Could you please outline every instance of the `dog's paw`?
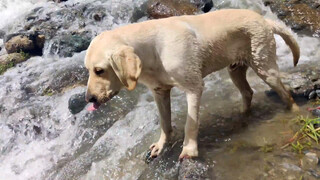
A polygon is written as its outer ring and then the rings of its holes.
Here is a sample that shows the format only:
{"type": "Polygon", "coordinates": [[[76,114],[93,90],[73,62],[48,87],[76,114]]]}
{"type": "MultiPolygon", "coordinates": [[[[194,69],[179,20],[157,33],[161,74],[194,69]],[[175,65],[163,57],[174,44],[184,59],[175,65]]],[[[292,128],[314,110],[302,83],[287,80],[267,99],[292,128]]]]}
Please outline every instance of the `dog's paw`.
{"type": "Polygon", "coordinates": [[[197,147],[189,147],[185,146],[187,147],[183,147],[183,149],[180,155],[179,156],[179,160],[181,161],[186,158],[189,159],[195,157],[199,156],[198,155],[198,151],[197,147]]]}
{"type": "Polygon", "coordinates": [[[157,142],[158,143],[153,143],[149,148],[151,152],[150,157],[155,158],[158,156],[159,156],[163,149],[165,143],[157,142]]]}
{"type": "Polygon", "coordinates": [[[162,151],[163,151],[164,145],[166,143],[162,143],[156,142],[158,143],[154,143],[150,146],[145,158],[145,162],[148,164],[149,163],[159,156],[162,151]]]}

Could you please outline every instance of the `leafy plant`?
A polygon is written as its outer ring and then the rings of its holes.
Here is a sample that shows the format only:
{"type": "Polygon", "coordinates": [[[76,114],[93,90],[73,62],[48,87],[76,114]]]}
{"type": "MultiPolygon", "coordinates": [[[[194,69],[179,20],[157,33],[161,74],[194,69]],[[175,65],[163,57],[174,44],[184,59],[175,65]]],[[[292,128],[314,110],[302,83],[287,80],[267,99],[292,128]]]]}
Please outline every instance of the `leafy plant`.
{"type": "Polygon", "coordinates": [[[312,141],[316,142],[317,144],[319,143],[320,135],[320,127],[316,127],[316,125],[320,124],[320,118],[315,118],[311,119],[307,117],[299,116],[296,120],[296,121],[301,127],[289,141],[289,143],[288,143],[281,148],[285,148],[290,145],[292,145],[291,146],[295,152],[300,153],[304,150],[311,147],[312,141]]]}

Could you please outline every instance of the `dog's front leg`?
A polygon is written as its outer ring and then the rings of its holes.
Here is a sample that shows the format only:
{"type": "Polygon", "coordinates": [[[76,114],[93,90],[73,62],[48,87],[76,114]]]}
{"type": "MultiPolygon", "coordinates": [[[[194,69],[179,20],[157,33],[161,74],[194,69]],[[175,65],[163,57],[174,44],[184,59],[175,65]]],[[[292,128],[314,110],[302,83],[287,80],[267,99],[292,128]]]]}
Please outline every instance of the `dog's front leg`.
{"type": "Polygon", "coordinates": [[[153,143],[150,147],[151,153],[151,157],[155,158],[156,157],[162,152],[164,146],[169,140],[172,132],[171,119],[171,115],[170,96],[170,90],[172,89],[167,90],[163,90],[155,89],[153,92],[154,98],[156,102],[160,115],[161,132],[159,141],[155,143],[153,143]]]}
{"type": "Polygon", "coordinates": [[[187,158],[196,157],[198,156],[197,137],[198,136],[199,120],[199,112],[200,100],[202,93],[202,88],[199,88],[197,92],[193,92],[193,93],[188,92],[186,93],[188,106],[188,112],[187,119],[185,127],[185,136],[183,144],[183,149],[181,155],[180,153],[179,159],[187,158]]]}

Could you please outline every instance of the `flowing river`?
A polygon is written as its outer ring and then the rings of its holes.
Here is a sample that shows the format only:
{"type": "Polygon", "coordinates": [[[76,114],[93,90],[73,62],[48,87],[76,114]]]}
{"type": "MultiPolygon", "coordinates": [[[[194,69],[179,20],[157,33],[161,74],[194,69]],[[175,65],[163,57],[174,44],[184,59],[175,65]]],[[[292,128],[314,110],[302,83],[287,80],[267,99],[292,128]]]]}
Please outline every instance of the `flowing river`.
{"type": "MultiPolygon", "coordinates": [[[[184,123],[186,116],[186,101],[184,93],[174,87],[172,94],[172,116],[176,142],[157,163],[145,164],[144,159],[148,146],[159,138],[159,116],[151,93],[142,85],[132,92],[124,90],[97,111],[89,112],[85,109],[74,115],[68,110],[68,101],[72,95],[84,92],[86,87],[82,85],[64,89],[52,95],[45,95],[46,88],[71,77],[87,76],[83,62],[86,51],[79,52],[67,58],[61,58],[50,51],[53,45],[52,41],[46,42],[43,56],[34,57],[10,69],[0,77],[0,180],[83,179],[160,179],[176,179],[178,172],[178,156],[181,150],[184,123]]],[[[264,91],[270,89],[250,70],[248,79],[254,91],[252,116],[245,118],[240,115],[241,96],[229,78],[226,71],[222,70],[205,78],[205,88],[201,104],[201,127],[199,141],[199,152],[208,164],[208,168],[216,179],[268,179],[266,173],[274,168],[274,179],[297,179],[304,173],[293,168],[290,158],[286,159],[280,150],[267,154],[256,149],[269,144],[280,146],[284,138],[290,137],[280,134],[288,130],[288,121],[296,116],[287,112],[283,104],[266,96],[264,91]]],[[[72,0],[59,4],[42,0],[0,0],[0,28],[7,33],[13,33],[22,27],[26,16],[35,9],[41,8],[36,15],[40,17],[60,10],[65,6],[84,5],[102,7],[106,18],[97,25],[86,19],[81,20],[88,25],[84,28],[95,35],[100,32],[130,23],[134,9],[142,4],[146,0],[72,0]]],[[[259,12],[267,18],[278,19],[262,2],[254,0],[214,0],[214,10],[224,8],[248,8],[259,12]]],[[[309,63],[320,58],[320,39],[295,35],[301,48],[301,59],[299,64],[309,63]]],[[[280,37],[276,36],[277,44],[278,63],[282,70],[293,68],[291,52],[280,37]]],[[[73,24],[59,31],[69,33],[77,29],[80,20],[76,19],[73,24]]],[[[142,17],[139,21],[147,20],[147,17],[142,17]]],[[[304,110],[306,105],[301,105],[304,110]]]]}

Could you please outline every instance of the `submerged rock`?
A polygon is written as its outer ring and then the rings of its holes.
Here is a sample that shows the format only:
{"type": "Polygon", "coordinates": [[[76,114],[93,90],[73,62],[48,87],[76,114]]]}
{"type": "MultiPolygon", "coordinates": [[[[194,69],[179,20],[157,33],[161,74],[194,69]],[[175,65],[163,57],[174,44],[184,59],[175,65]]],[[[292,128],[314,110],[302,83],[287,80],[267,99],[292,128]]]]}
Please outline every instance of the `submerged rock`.
{"type": "Polygon", "coordinates": [[[4,32],[6,31],[0,30],[0,39],[3,39],[6,33],[4,32]]]}
{"type": "Polygon", "coordinates": [[[64,33],[58,36],[51,40],[52,44],[50,48],[50,53],[53,54],[57,54],[62,57],[70,57],[75,53],[80,52],[87,49],[90,43],[92,38],[92,34],[88,31],[84,31],[82,32],[75,32],[71,34],[69,33],[64,33]]]}
{"type": "Polygon", "coordinates": [[[68,102],[68,106],[69,110],[72,114],[76,114],[82,111],[87,104],[87,102],[85,100],[85,92],[82,93],[76,94],[75,94],[71,96],[68,102]]]}
{"type": "Polygon", "coordinates": [[[17,33],[6,35],[4,40],[5,44],[5,47],[8,53],[17,53],[21,52],[28,53],[35,55],[42,55],[42,51],[44,46],[45,40],[45,36],[38,33],[39,32],[34,32],[28,33],[24,32],[26,33],[17,33]]]}
{"type": "Polygon", "coordinates": [[[88,77],[88,72],[84,66],[75,64],[73,65],[66,66],[58,70],[52,74],[48,82],[45,86],[43,90],[42,95],[50,96],[56,93],[59,93],[69,88],[73,88],[77,86],[86,85],[86,84],[88,77]]]}
{"type": "Polygon", "coordinates": [[[180,164],[178,180],[193,180],[197,179],[198,180],[208,180],[213,178],[210,178],[208,170],[209,170],[209,166],[205,163],[201,161],[192,159],[184,159],[180,164]]]}

